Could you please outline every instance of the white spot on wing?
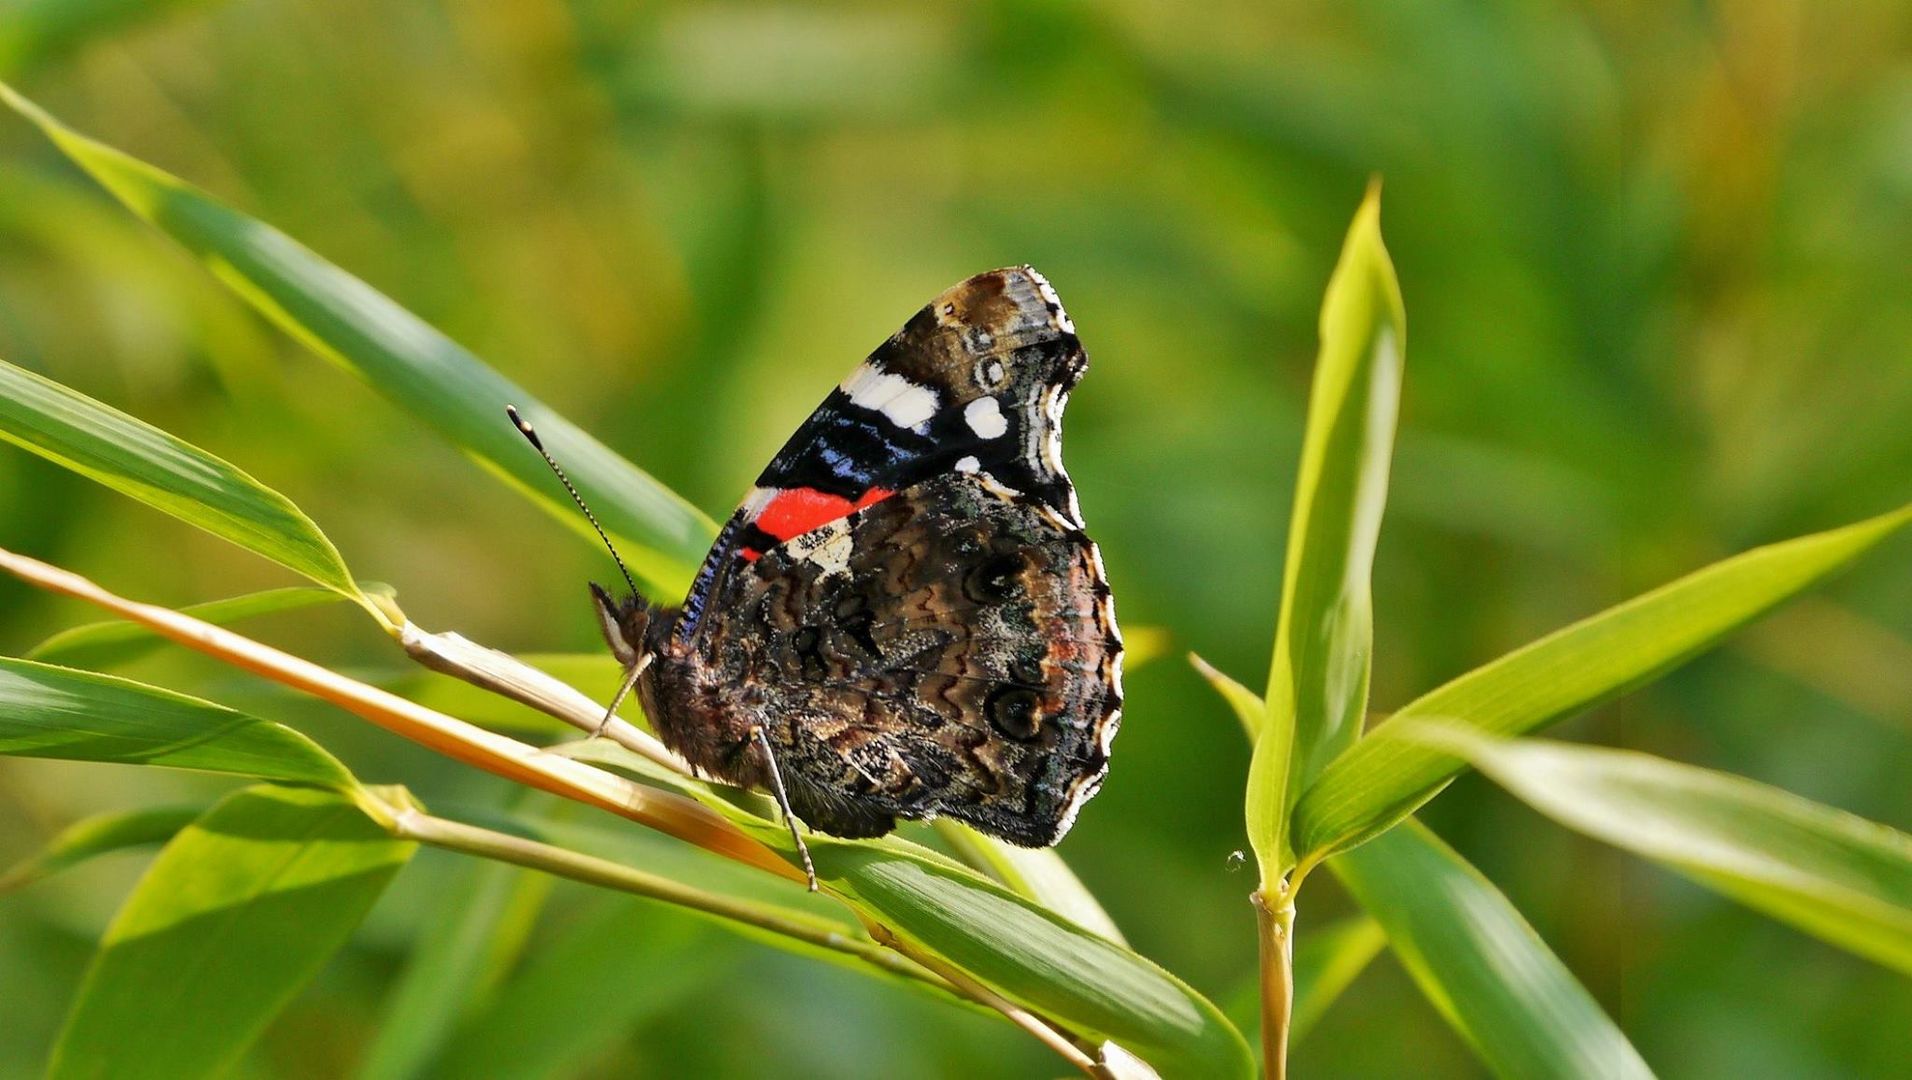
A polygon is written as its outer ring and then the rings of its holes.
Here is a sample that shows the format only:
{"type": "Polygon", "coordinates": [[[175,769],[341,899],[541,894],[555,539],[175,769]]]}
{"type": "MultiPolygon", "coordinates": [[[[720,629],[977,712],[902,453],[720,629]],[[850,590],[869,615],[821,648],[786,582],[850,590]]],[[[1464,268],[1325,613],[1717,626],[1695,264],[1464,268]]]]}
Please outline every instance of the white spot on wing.
{"type": "Polygon", "coordinates": [[[954,465],[954,471],[961,473],[976,473],[980,468],[980,461],[976,456],[970,455],[959,459],[954,465]]]}
{"type": "Polygon", "coordinates": [[[862,364],[839,387],[855,405],[880,413],[899,427],[915,429],[926,423],[936,412],[941,402],[935,390],[912,382],[904,377],[862,364]]]}
{"type": "Polygon", "coordinates": [[[840,519],[798,536],[787,542],[788,549],[797,557],[818,566],[825,576],[845,572],[853,546],[847,520],[840,519]]]}
{"type": "Polygon", "coordinates": [[[1000,402],[994,397],[985,396],[973,400],[965,409],[964,414],[967,424],[976,435],[985,439],[997,438],[1008,432],[1008,421],[1002,412],[1000,402]]]}

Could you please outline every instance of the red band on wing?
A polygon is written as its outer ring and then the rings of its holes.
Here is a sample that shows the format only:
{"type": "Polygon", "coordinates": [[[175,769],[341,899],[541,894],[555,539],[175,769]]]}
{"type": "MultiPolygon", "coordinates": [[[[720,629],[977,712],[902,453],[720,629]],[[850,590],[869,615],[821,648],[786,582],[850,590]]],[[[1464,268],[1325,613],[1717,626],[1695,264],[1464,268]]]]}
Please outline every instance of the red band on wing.
{"type": "Polygon", "coordinates": [[[753,522],[757,527],[778,540],[787,540],[820,527],[893,494],[891,490],[872,487],[854,501],[810,488],[796,487],[783,490],[765,505],[753,522]]]}

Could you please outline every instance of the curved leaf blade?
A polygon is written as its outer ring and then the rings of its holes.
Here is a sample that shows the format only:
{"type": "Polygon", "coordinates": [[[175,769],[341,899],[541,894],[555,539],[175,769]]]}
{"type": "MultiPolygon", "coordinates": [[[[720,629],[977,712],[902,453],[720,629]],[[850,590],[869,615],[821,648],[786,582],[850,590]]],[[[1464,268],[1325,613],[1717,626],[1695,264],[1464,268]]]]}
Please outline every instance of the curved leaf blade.
{"type": "Polygon", "coordinates": [[[935,824],[938,833],[968,865],[980,869],[1016,893],[1031,900],[1075,923],[1121,945],[1128,942],[1100,903],[1053,848],[1023,848],[987,835],[952,819],[940,819],[935,824]]]}
{"type": "Polygon", "coordinates": [[[345,795],[316,789],[257,786],[226,797],[164,848],[111,923],[58,1039],[49,1068],[51,1080],[84,1077],[169,1077],[214,1075],[229,1070],[268,1023],[348,938],[416,845],[392,838],[345,795]]]}
{"type": "Polygon", "coordinates": [[[1520,799],[1568,827],[1663,864],[1750,907],[1881,964],[1912,975],[1912,835],[1740,777],[1637,753],[1539,740],[1494,740],[1442,732],[1438,739],[1520,799]]]}
{"type": "Polygon", "coordinates": [[[966,870],[885,846],[839,842],[820,837],[810,840],[819,875],[837,895],[866,910],[906,940],[939,955],[1006,996],[1094,1040],[1112,1039],[1148,1062],[1164,1077],[1248,1077],[1254,1073],[1248,1046],[1218,1008],[1167,972],[1127,949],[966,870]]]}
{"type": "Polygon", "coordinates": [[[157,428],[51,380],[0,360],[0,438],[267,558],[357,602],[366,602],[340,555],[315,524],[284,497],[236,467],[157,428]]]}
{"type": "Polygon", "coordinates": [[[78,821],[59,832],[38,852],[0,874],[0,895],[20,889],[61,871],[105,854],[167,841],[201,815],[204,807],[162,807],[144,810],[96,814],[78,821]]]}
{"type": "Polygon", "coordinates": [[[298,731],[202,700],[124,679],[9,658],[0,658],[0,755],[168,766],[345,789],[356,788],[356,781],[340,762],[298,731]]]}
{"type": "Polygon", "coordinates": [[[1313,858],[1359,843],[1392,826],[1440,791],[1465,764],[1453,754],[1404,733],[1405,725],[1434,721],[1458,723],[1488,734],[1511,735],[1531,731],[1589,708],[1643,684],[1706,649],[1733,630],[1854,561],[1912,521],[1912,506],[1854,524],[1758,548],[1712,565],[1565,628],[1461,676],[1406,705],[1333,762],[1297,804],[1294,821],[1295,848],[1313,858]]]}
{"type": "Polygon", "coordinates": [[[633,570],[664,595],[680,596],[715,533],[715,525],[697,509],[407,310],[283,233],[222,204],[196,188],[159,169],[64,126],[30,101],[0,83],[0,97],[41,130],[58,148],[129,208],[186,248],[251,305],[295,337],[433,427],[513,486],[530,494],[572,528],[591,534],[536,456],[504,417],[505,405],[514,403],[537,430],[606,526],[628,545],[624,553],[633,570]]]}
{"type": "Polygon", "coordinates": [[[1328,862],[1356,899],[1385,929],[1389,944],[1427,997],[1496,1075],[1512,1078],[1648,1077],[1652,1074],[1631,1044],[1501,893],[1476,870],[1417,822],[1410,822],[1328,862]]]}
{"type": "Polygon", "coordinates": [[[1291,516],[1274,654],[1266,694],[1268,713],[1263,737],[1256,739],[1246,802],[1247,828],[1261,866],[1263,889],[1272,894],[1287,866],[1287,822],[1294,791],[1359,736],[1367,704],[1372,632],[1371,570],[1385,500],[1402,374],[1405,320],[1399,287],[1379,229],[1379,188],[1371,188],[1352,224],[1326,294],[1320,320],[1320,344],[1291,516]]]}

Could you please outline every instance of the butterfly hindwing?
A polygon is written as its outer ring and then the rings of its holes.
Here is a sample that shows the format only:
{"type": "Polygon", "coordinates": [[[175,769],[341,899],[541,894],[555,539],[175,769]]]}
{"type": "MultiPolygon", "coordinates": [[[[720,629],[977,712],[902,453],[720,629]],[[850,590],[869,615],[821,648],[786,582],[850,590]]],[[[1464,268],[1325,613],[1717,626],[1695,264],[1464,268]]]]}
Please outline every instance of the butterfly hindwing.
{"type": "Polygon", "coordinates": [[[714,586],[722,575],[779,545],[934,477],[955,472],[983,473],[1039,502],[1079,527],[1079,510],[1060,457],[1060,422],[1066,399],[1087,364],[1072,324],[1046,280],[1027,266],[981,273],[953,287],[919,311],[836,387],[772,460],[722,530],[694,583],[677,631],[687,638],[700,628],[714,586]]]}
{"type": "Polygon", "coordinates": [[[899,817],[951,816],[1025,846],[1054,844],[1101,781],[1119,716],[1121,643],[1098,552],[1082,531],[1048,505],[979,474],[939,475],[776,547],[721,580],[710,615],[722,628],[698,643],[699,662],[717,685],[750,688],[751,708],[764,717],[796,814],[812,826],[840,835],[880,835],[899,817]]]}

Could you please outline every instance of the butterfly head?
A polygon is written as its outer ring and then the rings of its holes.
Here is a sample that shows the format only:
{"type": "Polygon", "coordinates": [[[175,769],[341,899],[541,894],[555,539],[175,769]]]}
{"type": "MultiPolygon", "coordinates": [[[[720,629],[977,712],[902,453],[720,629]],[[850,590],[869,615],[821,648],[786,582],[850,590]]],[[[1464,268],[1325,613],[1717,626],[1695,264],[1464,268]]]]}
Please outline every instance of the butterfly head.
{"type": "Polygon", "coordinates": [[[622,666],[630,669],[645,653],[654,651],[654,643],[650,640],[655,629],[662,629],[662,611],[641,596],[634,594],[620,600],[594,581],[590,587],[601,631],[612,652],[622,666]]]}

